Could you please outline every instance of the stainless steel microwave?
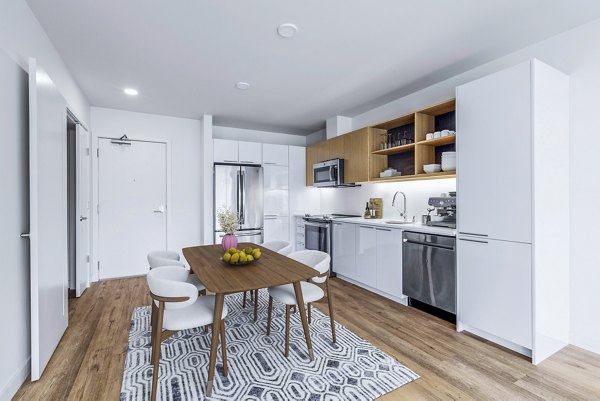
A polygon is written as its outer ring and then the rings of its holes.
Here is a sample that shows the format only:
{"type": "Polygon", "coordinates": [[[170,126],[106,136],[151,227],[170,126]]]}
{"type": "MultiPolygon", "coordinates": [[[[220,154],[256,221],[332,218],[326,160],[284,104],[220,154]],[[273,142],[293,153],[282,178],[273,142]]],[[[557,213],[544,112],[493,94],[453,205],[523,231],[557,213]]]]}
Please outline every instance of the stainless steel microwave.
{"type": "Polygon", "coordinates": [[[344,159],[334,159],[328,161],[317,163],[313,165],[313,186],[318,187],[331,187],[342,186],[344,183],[344,159]]]}

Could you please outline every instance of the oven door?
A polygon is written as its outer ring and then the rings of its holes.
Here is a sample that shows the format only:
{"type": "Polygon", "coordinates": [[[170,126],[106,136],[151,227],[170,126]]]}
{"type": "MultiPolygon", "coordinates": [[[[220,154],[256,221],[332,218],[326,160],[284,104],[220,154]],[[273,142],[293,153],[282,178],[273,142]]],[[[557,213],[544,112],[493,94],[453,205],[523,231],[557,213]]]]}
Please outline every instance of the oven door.
{"type": "Polygon", "coordinates": [[[329,223],[309,221],[305,221],[305,249],[316,250],[324,252],[330,254],[330,228],[329,223]]]}
{"type": "Polygon", "coordinates": [[[318,163],[313,165],[313,186],[320,187],[326,187],[339,185],[338,178],[338,167],[337,163],[333,162],[324,162],[322,163],[318,163]]]}

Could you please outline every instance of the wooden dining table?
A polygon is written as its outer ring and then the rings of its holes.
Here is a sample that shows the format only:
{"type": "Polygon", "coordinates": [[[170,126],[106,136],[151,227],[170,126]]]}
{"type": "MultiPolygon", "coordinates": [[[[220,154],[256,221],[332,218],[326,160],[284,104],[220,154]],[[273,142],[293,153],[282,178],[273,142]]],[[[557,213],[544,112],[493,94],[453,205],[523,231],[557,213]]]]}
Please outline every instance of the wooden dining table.
{"type": "Polygon", "coordinates": [[[206,395],[210,397],[212,393],[213,382],[221,324],[221,319],[225,295],[287,284],[293,284],[306,342],[310,359],[314,361],[314,356],[301,287],[301,282],[319,275],[318,271],[306,265],[271,250],[252,243],[239,243],[238,248],[243,249],[247,247],[260,248],[262,255],[260,259],[246,265],[229,265],[221,259],[224,253],[222,245],[209,245],[184,248],[183,253],[193,272],[205,286],[208,291],[215,294],[214,318],[212,326],[212,333],[208,377],[206,395]]]}

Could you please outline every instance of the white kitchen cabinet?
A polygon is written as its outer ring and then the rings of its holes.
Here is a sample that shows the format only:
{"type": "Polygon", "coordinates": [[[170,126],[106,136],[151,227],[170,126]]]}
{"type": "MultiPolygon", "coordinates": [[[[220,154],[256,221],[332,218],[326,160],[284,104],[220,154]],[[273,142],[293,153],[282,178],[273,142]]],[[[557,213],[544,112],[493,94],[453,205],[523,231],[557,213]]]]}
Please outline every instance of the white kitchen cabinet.
{"type": "Polygon", "coordinates": [[[295,250],[297,251],[304,250],[305,248],[305,223],[302,217],[298,216],[296,216],[295,221],[295,250]]]}
{"type": "Polygon", "coordinates": [[[356,279],[356,224],[348,223],[332,222],[332,239],[332,249],[333,271],[337,274],[352,279],[356,279]]]}
{"type": "Polygon", "coordinates": [[[458,297],[457,323],[459,327],[532,357],[532,362],[537,364],[569,343],[569,192],[569,77],[535,59],[457,87],[456,91],[457,119],[457,165],[458,247],[457,251],[458,297]]]}
{"type": "Polygon", "coordinates": [[[213,139],[213,152],[214,162],[221,163],[239,163],[239,145],[238,141],[227,140],[219,139],[213,139]]]}
{"type": "Polygon", "coordinates": [[[503,241],[460,238],[457,245],[458,279],[459,286],[458,303],[459,319],[462,324],[474,327],[528,349],[532,349],[532,285],[531,244],[503,241]]]}
{"type": "Polygon", "coordinates": [[[273,241],[289,241],[289,220],[287,216],[268,216],[268,215],[264,217],[264,242],[273,241]]]}
{"type": "Polygon", "coordinates": [[[375,288],[377,284],[376,262],[377,254],[377,237],[375,227],[363,225],[359,225],[356,230],[356,271],[355,280],[368,286],[375,288]]]}
{"type": "Polygon", "coordinates": [[[289,200],[288,167],[282,166],[268,166],[263,166],[264,204],[264,215],[287,216],[289,215],[289,200]]]}
{"type": "Polygon", "coordinates": [[[263,144],[254,142],[244,142],[240,141],[238,143],[239,151],[238,149],[239,158],[239,162],[243,164],[254,164],[258,165],[262,164],[262,150],[263,144]]]}
{"type": "Polygon", "coordinates": [[[284,145],[270,144],[263,144],[263,150],[262,148],[263,158],[263,165],[271,165],[288,166],[288,146],[284,145]]]}
{"type": "Polygon", "coordinates": [[[402,298],[402,230],[376,227],[376,288],[381,291],[398,298],[402,298]]]}
{"type": "Polygon", "coordinates": [[[532,171],[531,154],[532,150],[531,127],[531,63],[524,63],[461,86],[457,88],[457,166],[458,184],[457,191],[459,199],[458,228],[461,233],[497,239],[528,243],[532,242],[532,171]]]}

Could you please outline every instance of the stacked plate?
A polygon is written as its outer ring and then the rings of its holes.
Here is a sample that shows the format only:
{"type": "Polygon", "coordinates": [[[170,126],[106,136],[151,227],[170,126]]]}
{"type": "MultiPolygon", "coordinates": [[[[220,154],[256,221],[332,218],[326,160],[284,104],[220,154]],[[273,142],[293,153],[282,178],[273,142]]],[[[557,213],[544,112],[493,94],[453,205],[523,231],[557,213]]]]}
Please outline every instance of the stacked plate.
{"type": "Polygon", "coordinates": [[[449,171],[455,171],[456,169],[456,152],[454,151],[450,151],[448,152],[444,152],[442,153],[441,162],[441,167],[442,171],[446,172],[449,171]]]}

